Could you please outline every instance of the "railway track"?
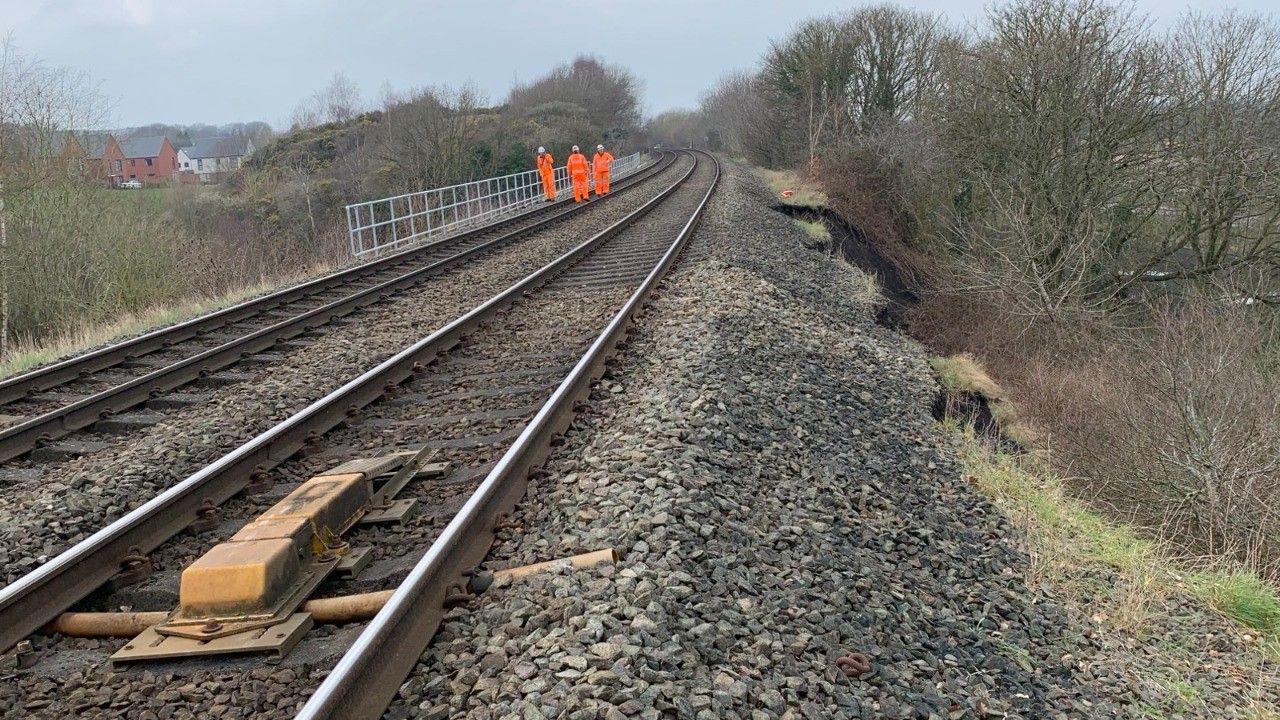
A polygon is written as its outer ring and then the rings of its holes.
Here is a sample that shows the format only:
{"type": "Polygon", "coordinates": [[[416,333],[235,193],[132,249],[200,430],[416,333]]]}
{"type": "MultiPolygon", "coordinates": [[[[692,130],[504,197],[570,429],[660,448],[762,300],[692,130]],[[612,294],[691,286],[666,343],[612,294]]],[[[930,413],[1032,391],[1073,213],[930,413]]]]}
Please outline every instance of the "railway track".
{"type": "MultiPolygon", "coordinates": [[[[388,603],[351,643],[351,633],[316,633],[303,639],[298,651],[310,658],[342,654],[330,672],[311,670],[302,696],[317,687],[300,718],[378,717],[431,638],[441,616],[444,593],[484,558],[499,520],[523,494],[527,473],[545,457],[553,436],[564,429],[633,318],[687,242],[718,179],[720,169],[709,156],[688,155],[694,159],[679,179],[632,213],[535,272],[176,485],[0,592],[0,645],[7,648],[67,608],[104,609],[139,605],[175,595],[180,571],[218,539],[231,534],[306,480],[351,460],[425,451],[450,469],[442,477],[405,483],[399,502],[415,502],[424,510],[391,532],[374,525],[355,527],[344,541],[371,549],[371,567],[346,584],[325,584],[322,594],[395,589],[388,603]],[[141,584],[89,595],[119,572],[122,563],[142,554],[159,570],[141,584]],[[201,507],[221,506],[212,523],[201,507]],[[242,493],[253,482],[260,492],[242,493]],[[199,520],[199,531],[182,534],[199,520]]],[[[56,656],[62,643],[71,656],[84,651],[66,638],[48,651],[56,656]]],[[[219,661],[201,660],[189,672],[209,672],[219,661]]]]}
{"type": "MultiPolygon", "coordinates": [[[[35,451],[34,460],[41,461],[70,457],[106,446],[111,438],[159,423],[165,410],[204,402],[214,394],[210,388],[244,379],[226,371],[239,362],[269,363],[354,313],[479,258],[599,205],[597,201],[581,207],[561,200],[500,221],[328,275],[8,379],[0,382],[0,463],[35,451]],[[159,396],[192,385],[206,386],[199,392],[159,396]],[[67,437],[84,429],[89,435],[78,440],[67,437]]],[[[674,156],[664,155],[621,182],[611,198],[639,185],[671,165],[674,156]]]]}

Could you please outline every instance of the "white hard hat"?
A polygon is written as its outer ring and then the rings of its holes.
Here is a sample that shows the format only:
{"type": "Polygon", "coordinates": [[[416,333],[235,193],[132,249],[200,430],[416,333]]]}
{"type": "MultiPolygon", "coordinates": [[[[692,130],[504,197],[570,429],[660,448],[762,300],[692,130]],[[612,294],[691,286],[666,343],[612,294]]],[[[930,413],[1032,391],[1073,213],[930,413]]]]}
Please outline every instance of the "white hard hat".
{"type": "Polygon", "coordinates": [[[571,148],[574,152],[578,152],[579,150],[579,146],[575,145],[571,148]]]}
{"type": "Polygon", "coordinates": [[[597,145],[597,151],[602,151],[604,150],[604,146],[601,144],[597,145]]]}
{"type": "Polygon", "coordinates": [[[541,146],[540,145],[536,151],[540,154],[544,154],[546,151],[545,147],[541,146]]]}

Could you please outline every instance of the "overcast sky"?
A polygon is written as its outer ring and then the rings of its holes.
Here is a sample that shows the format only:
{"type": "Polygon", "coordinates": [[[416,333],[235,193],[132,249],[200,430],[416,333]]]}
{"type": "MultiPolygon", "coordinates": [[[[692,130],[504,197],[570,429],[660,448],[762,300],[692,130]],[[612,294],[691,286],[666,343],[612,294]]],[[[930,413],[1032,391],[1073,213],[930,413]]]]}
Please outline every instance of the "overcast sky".
{"type": "MultiPolygon", "coordinates": [[[[753,66],[771,39],[781,36],[799,19],[856,6],[849,0],[578,0],[546,1],[450,0],[446,2],[399,0],[330,1],[311,0],[0,0],[0,34],[9,34],[23,51],[51,63],[88,70],[113,105],[111,125],[126,126],[158,122],[186,123],[264,120],[282,128],[299,100],[324,85],[335,72],[344,72],[361,88],[366,102],[375,101],[384,86],[399,90],[423,85],[472,83],[493,100],[500,99],[516,80],[528,80],[584,51],[630,68],[642,80],[645,111],[694,106],[700,94],[724,71],[753,66]]],[[[980,20],[983,0],[907,0],[899,3],[947,13],[957,25],[980,20]]],[[[1209,0],[1171,3],[1139,0],[1138,8],[1162,26],[1188,7],[1210,9],[1217,4],[1209,0]]],[[[1271,0],[1243,0],[1238,7],[1261,11],[1270,8],[1271,0]]]]}

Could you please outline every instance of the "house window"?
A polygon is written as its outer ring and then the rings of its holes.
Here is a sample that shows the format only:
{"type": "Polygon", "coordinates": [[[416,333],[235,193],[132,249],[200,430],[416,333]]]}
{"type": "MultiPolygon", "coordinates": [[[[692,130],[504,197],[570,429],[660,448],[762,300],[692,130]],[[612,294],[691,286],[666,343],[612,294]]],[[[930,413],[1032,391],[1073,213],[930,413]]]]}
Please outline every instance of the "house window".
{"type": "Polygon", "coordinates": [[[147,166],[152,166],[153,164],[153,158],[147,158],[146,157],[145,162],[147,166]]]}
{"type": "Polygon", "coordinates": [[[136,159],[130,159],[130,167],[136,167],[136,159]]]}
{"type": "Polygon", "coordinates": [[[189,161],[184,161],[183,166],[184,169],[189,169],[190,165],[189,161]]]}
{"type": "Polygon", "coordinates": [[[122,160],[114,160],[114,172],[118,173],[122,173],[122,160]]]}
{"type": "Polygon", "coordinates": [[[203,170],[203,159],[197,159],[197,169],[199,170],[203,170]]]}

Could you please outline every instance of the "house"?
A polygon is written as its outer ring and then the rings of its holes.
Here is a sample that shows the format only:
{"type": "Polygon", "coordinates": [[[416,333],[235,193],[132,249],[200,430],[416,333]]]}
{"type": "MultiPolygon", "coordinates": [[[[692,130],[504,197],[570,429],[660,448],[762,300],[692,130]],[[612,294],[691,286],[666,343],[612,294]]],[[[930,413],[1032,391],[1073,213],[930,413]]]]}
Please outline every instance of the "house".
{"type": "Polygon", "coordinates": [[[195,141],[194,145],[178,150],[179,169],[183,173],[194,173],[201,183],[214,183],[223,181],[228,175],[240,167],[244,158],[255,149],[249,136],[233,136],[231,137],[202,138],[195,141]]]}
{"type": "Polygon", "coordinates": [[[87,153],[79,139],[71,131],[49,130],[32,126],[22,126],[8,124],[0,126],[0,145],[5,157],[0,163],[21,163],[40,173],[60,175],[72,178],[83,177],[87,168],[87,153]]]}
{"type": "Polygon", "coordinates": [[[116,185],[125,181],[136,180],[145,184],[162,184],[175,179],[179,170],[177,153],[169,139],[164,136],[151,136],[133,137],[119,140],[113,136],[107,136],[99,160],[109,184],[116,185]]]}
{"type": "Polygon", "coordinates": [[[112,135],[94,135],[85,137],[83,144],[86,152],[87,168],[88,176],[94,180],[106,181],[113,185],[118,184],[118,177],[123,171],[123,155],[117,142],[112,135]]]}
{"type": "Polygon", "coordinates": [[[86,172],[88,163],[87,152],[82,144],[71,131],[56,133],[51,139],[51,154],[57,167],[66,172],[82,175],[86,172]]]}

